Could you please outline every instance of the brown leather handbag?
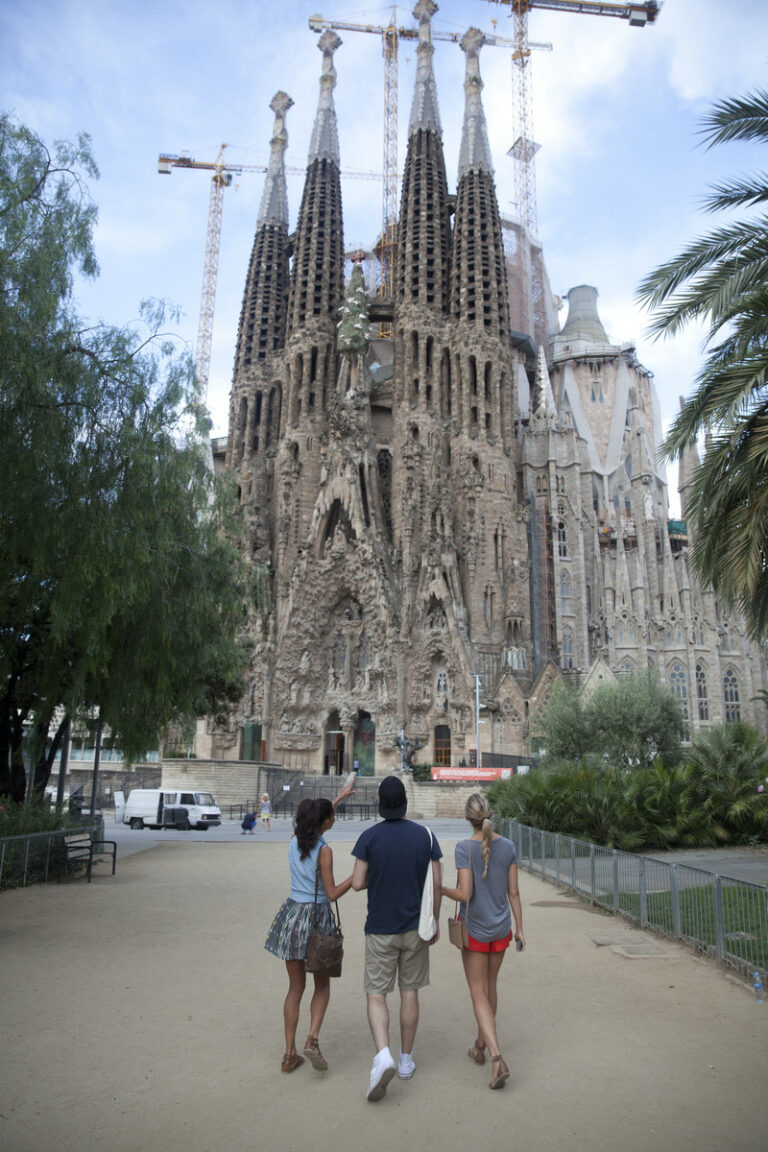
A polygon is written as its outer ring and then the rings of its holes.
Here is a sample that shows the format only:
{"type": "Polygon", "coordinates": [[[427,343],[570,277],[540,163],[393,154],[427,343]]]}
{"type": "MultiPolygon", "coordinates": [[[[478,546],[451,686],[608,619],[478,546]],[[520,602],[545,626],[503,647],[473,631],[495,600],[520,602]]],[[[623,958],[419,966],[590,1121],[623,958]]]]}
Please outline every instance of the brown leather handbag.
{"type": "Polygon", "coordinates": [[[308,943],[305,964],[307,972],[323,972],[330,977],[341,977],[343,949],[343,935],[341,931],[338,904],[336,900],[336,920],[332,934],[320,934],[316,927],[318,885],[320,872],[318,863],[316,870],[315,897],[314,901],[312,926],[308,943]]]}
{"type": "MultiPolygon", "coordinates": [[[[468,934],[466,923],[459,919],[459,905],[457,900],[455,908],[455,917],[448,917],[448,934],[450,943],[462,950],[468,947],[468,934]]],[[[471,852],[468,845],[468,853],[471,852]]],[[[471,866],[471,857],[470,859],[470,868],[471,866]]]]}

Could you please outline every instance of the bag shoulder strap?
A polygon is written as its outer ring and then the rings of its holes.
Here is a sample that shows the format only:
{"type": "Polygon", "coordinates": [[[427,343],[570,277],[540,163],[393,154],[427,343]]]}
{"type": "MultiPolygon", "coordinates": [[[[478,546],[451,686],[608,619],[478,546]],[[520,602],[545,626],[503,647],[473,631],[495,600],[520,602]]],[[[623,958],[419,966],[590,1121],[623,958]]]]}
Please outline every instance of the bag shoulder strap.
{"type": "MultiPolygon", "coordinates": [[[[316,924],[317,906],[318,887],[320,875],[319,853],[316,867],[315,882],[315,887],[312,924],[312,930],[314,930],[316,924]]],[[[336,912],[336,917],[339,930],[341,927],[341,923],[338,905],[338,900],[334,901],[336,912]]]]}
{"type": "MultiPolygon", "coordinates": [[[[467,838],[466,842],[467,846],[468,860],[468,866],[471,870],[472,865],[471,860],[470,838],[467,838]]],[[[455,908],[455,918],[458,919],[459,913],[459,901],[456,901],[455,908]]],[[[471,896],[470,900],[466,902],[467,914],[467,920],[468,918],[468,908],[471,901],[471,896]]],[[[474,890],[474,883],[473,888],[474,890]]]]}

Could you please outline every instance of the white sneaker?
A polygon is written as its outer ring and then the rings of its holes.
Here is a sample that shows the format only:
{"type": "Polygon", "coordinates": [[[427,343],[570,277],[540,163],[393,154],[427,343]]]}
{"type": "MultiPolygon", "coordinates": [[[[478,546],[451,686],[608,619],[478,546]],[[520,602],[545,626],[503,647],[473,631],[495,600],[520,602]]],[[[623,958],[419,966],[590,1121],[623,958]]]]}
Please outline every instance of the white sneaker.
{"type": "Polygon", "coordinates": [[[412,1078],[416,1069],[411,1053],[405,1054],[400,1051],[397,1072],[399,1078],[405,1080],[412,1078]]]}
{"type": "Polygon", "coordinates": [[[388,1084],[396,1074],[396,1065],[390,1053],[385,1053],[374,1058],[367,1097],[368,1101],[374,1102],[383,1098],[386,1093],[388,1084]]]}

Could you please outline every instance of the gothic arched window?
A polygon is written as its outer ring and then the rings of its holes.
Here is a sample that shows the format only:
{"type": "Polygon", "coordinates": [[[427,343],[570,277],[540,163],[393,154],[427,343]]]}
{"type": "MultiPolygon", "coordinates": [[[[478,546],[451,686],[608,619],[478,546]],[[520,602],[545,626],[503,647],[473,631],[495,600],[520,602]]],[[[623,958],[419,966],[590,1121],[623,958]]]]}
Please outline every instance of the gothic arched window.
{"type": "Polygon", "coordinates": [[[566,572],[560,573],[560,592],[561,610],[564,612],[569,612],[571,607],[570,603],[571,595],[571,582],[570,575],[566,572]]]}
{"type": "Polygon", "coordinates": [[[564,520],[559,520],[557,526],[558,554],[560,558],[567,558],[568,554],[567,539],[567,530],[564,520]]]}
{"type": "Polygon", "coordinates": [[[685,725],[685,738],[688,739],[688,722],[689,718],[688,703],[688,697],[687,674],[686,670],[680,662],[675,662],[672,666],[670,673],[670,685],[672,693],[676,696],[680,703],[685,725]]]}
{"type": "Polygon", "coordinates": [[[698,662],[696,666],[696,684],[699,720],[704,721],[709,720],[707,680],[706,668],[702,662],[698,662]]]}
{"type": "Polygon", "coordinates": [[[740,708],[738,679],[735,670],[730,666],[726,671],[723,678],[723,693],[725,709],[725,718],[726,722],[732,722],[740,720],[740,708]]]}
{"type": "Polygon", "coordinates": [[[563,631],[561,653],[561,668],[565,670],[572,670],[574,666],[574,641],[572,629],[566,627],[563,631]]]}

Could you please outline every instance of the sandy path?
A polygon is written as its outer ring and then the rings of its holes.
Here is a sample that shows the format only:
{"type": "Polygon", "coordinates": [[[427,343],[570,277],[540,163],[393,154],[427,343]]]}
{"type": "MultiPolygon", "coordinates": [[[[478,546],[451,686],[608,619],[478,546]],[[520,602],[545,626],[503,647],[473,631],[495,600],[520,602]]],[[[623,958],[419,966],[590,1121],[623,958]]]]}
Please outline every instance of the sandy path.
{"type": "MultiPolygon", "coordinates": [[[[513,1076],[503,1091],[488,1091],[489,1068],[476,1068],[465,1055],[474,1024],[458,955],[445,938],[432,952],[432,985],[424,991],[413,1081],[393,1080],[385,1100],[372,1106],[365,1099],[372,1052],[361,987],[364,898],[351,893],[340,903],[346,941],[345,974],[335,985],[321,1040],[331,1070],[323,1075],[306,1065],[290,1076],[280,1074],[285,968],[261,947],[274,910],[287,891],[286,846],[248,842],[218,845],[193,841],[156,847],[120,861],[114,879],[103,869],[90,886],[79,880],[0,895],[1,1000],[0,1148],[9,1152],[183,1152],[249,1148],[383,1152],[396,1148],[465,1150],[469,1140],[480,1149],[643,1152],[666,1148],[687,1152],[763,1152],[768,1144],[768,1006],[758,1007],[752,993],[685,949],[648,936],[557,893],[553,886],[520,872],[529,950],[506,959],[500,982],[500,1037],[513,1076]],[[631,959],[594,940],[652,944],[652,956],[631,959]]],[[[337,880],[346,874],[347,849],[338,829],[333,837],[337,880]]]]}

